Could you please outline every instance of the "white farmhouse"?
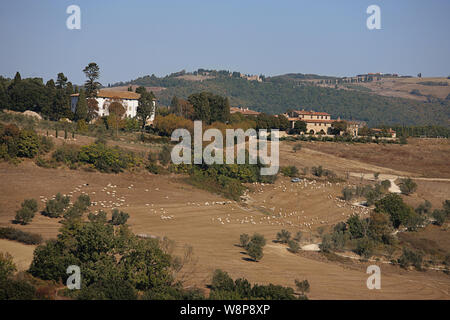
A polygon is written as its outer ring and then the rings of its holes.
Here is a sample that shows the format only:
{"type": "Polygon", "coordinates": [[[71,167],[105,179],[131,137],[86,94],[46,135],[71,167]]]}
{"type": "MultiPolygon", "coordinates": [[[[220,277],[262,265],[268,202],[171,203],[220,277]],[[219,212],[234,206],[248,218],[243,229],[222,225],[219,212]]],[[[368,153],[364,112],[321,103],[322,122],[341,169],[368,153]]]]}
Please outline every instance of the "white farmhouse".
{"type": "MultiPolygon", "coordinates": [[[[98,103],[98,116],[100,117],[109,115],[108,107],[112,101],[119,101],[126,110],[124,117],[134,118],[137,113],[138,101],[140,97],[140,94],[134,92],[126,91],[99,90],[97,94],[96,100],[98,103]]],[[[79,94],[71,94],[71,110],[75,113],[78,100],[79,94]]],[[[153,104],[154,108],[153,113],[148,121],[149,122],[153,122],[155,115],[156,103],[156,99],[153,99],[153,104]]]]}

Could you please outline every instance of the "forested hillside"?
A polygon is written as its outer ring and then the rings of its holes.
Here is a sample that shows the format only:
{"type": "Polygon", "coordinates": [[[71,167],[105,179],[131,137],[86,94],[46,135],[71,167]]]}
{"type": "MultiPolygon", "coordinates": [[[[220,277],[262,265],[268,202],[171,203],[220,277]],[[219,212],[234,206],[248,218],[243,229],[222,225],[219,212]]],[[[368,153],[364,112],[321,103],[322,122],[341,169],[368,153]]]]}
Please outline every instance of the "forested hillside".
{"type": "MultiPolygon", "coordinates": [[[[428,102],[415,101],[408,99],[385,97],[361,91],[319,87],[314,85],[291,80],[294,76],[280,77],[267,78],[264,82],[250,81],[236,77],[220,76],[202,81],[189,81],[172,76],[161,78],[153,76],[145,76],[130,82],[117,84],[118,85],[138,85],[167,88],[156,94],[160,104],[169,105],[173,95],[186,99],[190,94],[202,91],[207,91],[229,97],[232,106],[241,106],[272,114],[278,114],[290,109],[303,108],[329,112],[335,118],[353,119],[367,121],[370,127],[382,124],[428,125],[432,124],[448,126],[450,117],[450,98],[428,102]]],[[[320,76],[308,75],[297,75],[296,78],[310,79],[315,77],[320,79],[320,76]]],[[[333,77],[321,77],[325,79],[333,77]]]]}

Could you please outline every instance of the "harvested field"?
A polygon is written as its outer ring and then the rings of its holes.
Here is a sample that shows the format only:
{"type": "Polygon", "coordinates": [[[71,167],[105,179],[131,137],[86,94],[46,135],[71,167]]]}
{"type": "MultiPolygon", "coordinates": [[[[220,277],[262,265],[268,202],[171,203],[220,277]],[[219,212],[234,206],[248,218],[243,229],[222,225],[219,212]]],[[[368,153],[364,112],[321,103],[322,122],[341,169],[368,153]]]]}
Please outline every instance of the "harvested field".
{"type": "MultiPolygon", "coordinates": [[[[281,178],[273,185],[252,184],[246,203],[237,203],[181,183],[178,176],[158,176],[143,172],[112,174],[70,170],[65,168],[55,169],[42,169],[30,161],[25,161],[17,166],[0,163],[0,175],[2,183],[0,187],[0,226],[9,226],[23,198],[46,199],[59,192],[70,195],[74,198],[83,193],[88,194],[95,203],[91,210],[105,209],[109,214],[112,207],[116,207],[130,214],[129,224],[135,233],[161,237],[166,236],[176,242],[175,253],[180,253],[185,243],[194,247],[195,263],[186,267],[185,284],[205,287],[209,282],[214,269],[220,268],[230,273],[232,277],[244,277],[255,283],[271,283],[293,286],[295,279],[308,279],[311,285],[310,299],[449,299],[450,280],[446,274],[430,271],[426,272],[406,271],[386,265],[382,265],[382,291],[374,291],[366,289],[365,265],[354,262],[348,265],[323,259],[320,253],[310,252],[306,255],[289,253],[284,245],[272,242],[277,232],[284,228],[293,233],[300,230],[304,232],[304,244],[317,240],[315,230],[320,226],[327,227],[348,217],[351,213],[359,210],[364,215],[363,209],[345,205],[337,199],[343,186],[322,181],[311,181],[293,184],[286,178],[281,178]],[[237,245],[240,233],[253,234],[255,231],[263,234],[268,241],[262,261],[256,263],[248,260],[247,255],[237,245]]],[[[46,239],[56,237],[60,225],[57,219],[51,219],[38,214],[29,226],[14,225],[21,229],[42,234],[46,239]]],[[[299,159],[292,159],[298,166],[306,161],[298,153],[299,159]]],[[[25,255],[13,249],[11,253],[21,260],[25,255]]],[[[0,250],[8,250],[8,246],[1,242],[0,250]]]]}
{"type": "Polygon", "coordinates": [[[450,81],[446,78],[386,78],[379,81],[364,83],[359,84],[370,89],[371,89],[374,94],[385,96],[414,99],[423,101],[427,101],[426,96],[430,95],[437,98],[444,99],[450,94],[450,81]],[[423,84],[428,82],[435,83],[447,83],[447,86],[441,86],[437,85],[433,86],[423,84]],[[418,90],[422,94],[421,96],[412,94],[410,93],[414,90],[418,90]]]}
{"type": "MultiPolygon", "coordinates": [[[[347,165],[342,168],[352,171],[351,167],[352,163],[347,160],[355,160],[360,162],[360,167],[370,171],[377,170],[374,166],[384,167],[396,172],[401,175],[407,175],[437,178],[450,178],[450,143],[448,139],[422,139],[410,138],[407,145],[375,144],[356,144],[325,142],[302,142],[304,149],[314,150],[322,153],[324,164],[332,162],[337,158],[346,160],[347,165]]],[[[292,149],[294,143],[290,143],[292,149]]],[[[388,173],[385,168],[385,173],[388,173]]]]}
{"type": "Polygon", "coordinates": [[[425,253],[437,254],[443,258],[448,254],[448,249],[450,246],[450,232],[446,231],[443,229],[433,225],[429,225],[425,229],[418,232],[410,233],[403,233],[399,235],[399,239],[405,243],[410,247],[421,251],[425,253]]]}
{"type": "MultiPolygon", "coordinates": [[[[394,77],[392,78],[383,78],[379,80],[370,82],[362,82],[349,86],[344,84],[339,86],[339,89],[350,90],[360,90],[364,88],[372,94],[383,96],[410,99],[421,101],[427,101],[427,95],[435,98],[444,99],[450,94],[450,80],[442,77],[426,78],[416,78],[418,77],[404,78],[394,77]],[[420,95],[410,93],[414,90],[419,90],[420,95]],[[426,85],[430,83],[441,84],[446,83],[449,85],[426,85]]],[[[333,88],[336,85],[326,84],[318,84],[318,80],[305,80],[316,83],[317,86],[333,88]]]]}
{"type": "Polygon", "coordinates": [[[27,245],[14,241],[6,240],[4,239],[0,239],[0,252],[6,252],[12,255],[18,271],[23,271],[28,269],[33,258],[33,252],[36,246],[32,245],[27,245]]]}

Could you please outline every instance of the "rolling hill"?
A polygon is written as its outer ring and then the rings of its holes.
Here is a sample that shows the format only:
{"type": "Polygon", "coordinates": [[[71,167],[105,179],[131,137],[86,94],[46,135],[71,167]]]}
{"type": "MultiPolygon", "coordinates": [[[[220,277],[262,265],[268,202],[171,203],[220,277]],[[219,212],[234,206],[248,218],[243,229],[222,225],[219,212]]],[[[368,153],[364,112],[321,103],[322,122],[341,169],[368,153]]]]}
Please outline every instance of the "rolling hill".
{"type": "Polygon", "coordinates": [[[448,80],[442,77],[440,82],[435,79],[429,80],[425,78],[411,80],[411,78],[397,78],[393,83],[391,78],[366,83],[350,84],[342,83],[334,84],[340,78],[314,75],[292,74],[266,78],[262,82],[252,81],[237,77],[220,74],[200,79],[194,76],[189,78],[184,74],[159,78],[155,76],[145,76],[125,83],[121,82],[112,86],[143,85],[141,86],[164,88],[155,92],[160,105],[169,105],[173,95],[184,98],[195,92],[208,91],[228,97],[232,106],[240,106],[271,114],[278,114],[290,109],[309,109],[328,112],[335,118],[340,117],[344,119],[366,121],[370,126],[399,124],[404,125],[435,125],[450,126],[450,94],[446,94],[446,89],[450,93],[450,87],[442,84],[448,80]],[[332,81],[334,85],[322,83],[326,80],[332,81]],[[396,81],[405,83],[399,85],[396,81]],[[416,87],[421,89],[413,91],[416,87]]]}

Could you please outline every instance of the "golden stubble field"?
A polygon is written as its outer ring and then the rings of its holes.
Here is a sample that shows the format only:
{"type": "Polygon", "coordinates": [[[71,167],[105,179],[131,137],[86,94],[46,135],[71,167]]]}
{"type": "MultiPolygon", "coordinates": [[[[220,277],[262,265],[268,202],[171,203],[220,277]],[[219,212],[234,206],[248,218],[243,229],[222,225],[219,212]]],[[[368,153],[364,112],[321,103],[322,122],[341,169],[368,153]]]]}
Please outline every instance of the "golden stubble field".
{"type": "Polygon", "coordinates": [[[450,80],[446,78],[387,78],[382,80],[368,83],[361,83],[361,85],[371,89],[373,93],[380,95],[421,100],[426,102],[426,96],[430,95],[444,100],[450,93],[450,80]],[[422,84],[427,82],[442,83],[447,83],[447,86],[437,85],[432,86],[422,84]],[[411,90],[418,90],[423,96],[411,94],[411,90]]]}
{"type": "MultiPolygon", "coordinates": [[[[356,262],[332,262],[315,252],[305,252],[296,255],[287,251],[286,246],[273,242],[277,232],[284,228],[292,232],[303,231],[304,243],[317,242],[316,229],[321,226],[328,227],[345,219],[354,212],[364,215],[364,210],[344,204],[337,199],[340,194],[344,184],[331,184],[321,181],[293,184],[287,178],[281,178],[273,185],[250,185],[247,203],[237,203],[184,184],[180,176],[166,175],[158,176],[143,172],[129,172],[116,175],[78,170],[40,168],[30,161],[25,161],[17,166],[0,163],[0,226],[10,226],[16,210],[24,198],[46,199],[59,192],[77,197],[81,193],[87,193],[96,204],[91,210],[105,209],[109,214],[112,207],[116,207],[130,214],[129,224],[135,233],[162,237],[166,236],[176,242],[175,253],[181,253],[185,244],[193,246],[195,261],[185,268],[185,286],[195,285],[205,289],[215,268],[220,268],[230,273],[233,278],[244,277],[255,283],[271,283],[294,286],[294,279],[308,279],[311,285],[310,299],[449,299],[450,279],[448,275],[432,271],[422,272],[404,270],[380,263],[382,274],[382,290],[368,290],[366,286],[366,265],[356,262]],[[241,233],[262,233],[268,240],[262,260],[258,263],[247,260],[247,256],[237,244],[241,233]]],[[[320,164],[341,174],[347,171],[362,172],[380,172],[399,175],[405,172],[330,155],[307,148],[294,154],[290,145],[282,143],[281,150],[282,164],[296,164],[299,168],[320,164]]],[[[29,226],[14,226],[21,229],[39,233],[48,239],[56,236],[60,225],[57,219],[51,219],[38,214],[29,226]]],[[[25,270],[26,260],[31,261],[30,247],[1,240],[0,250],[10,252],[25,270]]],[[[420,182],[417,195],[407,200],[418,202],[435,188],[448,190],[450,183],[427,181],[420,182]]],[[[437,206],[448,193],[442,192],[432,200],[437,206]]],[[[354,184],[359,183],[358,179],[352,178],[347,183],[354,184]]],[[[39,201],[42,209],[44,203],[39,201]]]]}
{"type": "MultiPolygon", "coordinates": [[[[450,178],[450,143],[448,139],[424,139],[410,138],[407,145],[389,144],[360,144],[338,143],[308,142],[302,142],[306,154],[310,154],[316,151],[320,152],[308,157],[308,163],[312,163],[322,161],[332,166],[335,161],[337,162],[334,167],[338,166],[337,170],[344,171],[355,171],[359,169],[365,172],[376,172],[391,173],[406,176],[436,178],[450,178]]],[[[281,149],[288,154],[295,142],[282,145],[281,149]]]]}
{"type": "MultiPolygon", "coordinates": [[[[444,99],[450,94],[450,81],[448,78],[440,77],[419,78],[415,77],[407,78],[393,77],[391,78],[383,78],[378,81],[354,83],[354,85],[370,89],[370,93],[382,96],[401,98],[423,101],[427,101],[427,95],[435,98],[444,99]],[[426,82],[441,83],[447,83],[447,85],[427,85],[426,82]],[[410,93],[414,90],[418,90],[421,95],[414,94],[410,93]]],[[[322,87],[327,87],[334,88],[335,85],[327,84],[318,84],[318,80],[310,80],[308,81],[313,82],[322,87]]],[[[350,90],[356,90],[340,84],[339,89],[350,90]]]]}

